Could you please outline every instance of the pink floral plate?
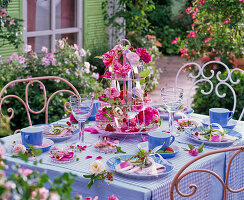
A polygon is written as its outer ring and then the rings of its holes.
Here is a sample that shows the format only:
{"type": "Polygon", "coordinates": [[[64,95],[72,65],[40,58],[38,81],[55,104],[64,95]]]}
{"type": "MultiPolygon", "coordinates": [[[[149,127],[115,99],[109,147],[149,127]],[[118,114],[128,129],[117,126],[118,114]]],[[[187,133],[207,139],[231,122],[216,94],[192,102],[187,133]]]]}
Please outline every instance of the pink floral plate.
{"type": "Polygon", "coordinates": [[[68,152],[68,154],[67,152],[65,156],[61,151],[51,151],[49,152],[51,160],[54,162],[59,163],[68,163],[74,161],[74,160],[76,156],[74,152],[70,152],[66,151],[67,150],[61,150],[64,151],[68,152]]]}

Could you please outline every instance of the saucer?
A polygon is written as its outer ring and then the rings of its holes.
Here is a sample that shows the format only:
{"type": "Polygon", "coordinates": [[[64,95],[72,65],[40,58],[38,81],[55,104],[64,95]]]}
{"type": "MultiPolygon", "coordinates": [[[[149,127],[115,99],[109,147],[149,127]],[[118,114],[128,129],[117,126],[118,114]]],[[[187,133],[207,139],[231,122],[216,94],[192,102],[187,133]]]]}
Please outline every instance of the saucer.
{"type": "MultiPolygon", "coordinates": [[[[45,138],[44,137],[42,146],[32,146],[36,149],[40,149],[43,151],[41,152],[45,152],[49,151],[49,150],[54,143],[51,139],[47,139],[45,138]]],[[[29,149],[29,147],[26,148],[29,149]]]]}
{"type": "MultiPolygon", "coordinates": [[[[161,153],[160,155],[164,158],[171,158],[176,156],[176,155],[180,150],[180,148],[176,145],[172,144],[170,147],[174,150],[174,153],[161,153]]],[[[142,149],[148,151],[148,142],[142,142],[140,143],[136,146],[140,149],[142,149]]]]}
{"type": "MultiPolygon", "coordinates": [[[[227,122],[229,123],[225,126],[221,126],[225,129],[225,128],[228,129],[232,129],[236,126],[237,122],[236,120],[231,119],[227,122]]],[[[207,127],[209,126],[210,122],[209,118],[209,117],[202,120],[202,124],[207,127]]],[[[217,126],[212,126],[215,127],[217,126]]]]}

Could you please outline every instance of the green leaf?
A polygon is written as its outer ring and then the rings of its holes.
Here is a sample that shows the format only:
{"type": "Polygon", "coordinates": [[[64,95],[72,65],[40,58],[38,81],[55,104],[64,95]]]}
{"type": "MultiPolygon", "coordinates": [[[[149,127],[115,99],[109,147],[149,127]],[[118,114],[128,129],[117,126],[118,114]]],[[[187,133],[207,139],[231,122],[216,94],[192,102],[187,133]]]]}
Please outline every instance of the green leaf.
{"type": "Polygon", "coordinates": [[[190,150],[192,150],[196,147],[194,145],[190,144],[188,144],[188,148],[189,146],[190,150]]]}
{"type": "Polygon", "coordinates": [[[203,150],[204,144],[204,140],[202,143],[198,148],[198,151],[200,154],[203,150]]]}
{"type": "Polygon", "coordinates": [[[145,82],[145,79],[142,79],[140,80],[139,81],[142,86],[145,82]]]}
{"type": "Polygon", "coordinates": [[[88,185],[89,190],[94,183],[94,178],[91,178],[88,184],[88,185]]]}
{"type": "Polygon", "coordinates": [[[122,147],[114,146],[116,147],[116,151],[115,154],[120,153],[127,153],[120,148],[122,147]]]}
{"type": "Polygon", "coordinates": [[[101,56],[96,56],[93,58],[98,58],[99,59],[103,57],[101,56]]]}
{"type": "Polygon", "coordinates": [[[148,69],[144,71],[139,74],[139,78],[144,78],[150,75],[150,69],[148,69]]]}
{"type": "Polygon", "coordinates": [[[86,178],[90,178],[94,177],[94,174],[90,174],[88,175],[84,175],[82,176],[86,178]]]}

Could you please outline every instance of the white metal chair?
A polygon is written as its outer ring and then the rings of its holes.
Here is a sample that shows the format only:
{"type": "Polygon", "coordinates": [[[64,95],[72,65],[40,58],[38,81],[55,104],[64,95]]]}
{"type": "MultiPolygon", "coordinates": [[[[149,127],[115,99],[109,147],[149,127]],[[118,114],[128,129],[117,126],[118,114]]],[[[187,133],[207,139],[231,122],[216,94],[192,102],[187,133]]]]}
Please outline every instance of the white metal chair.
{"type": "MultiPolygon", "coordinates": [[[[45,111],[45,123],[48,124],[48,112],[49,104],[52,99],[56,94],[66,92],[66,93],[75,94],[79,96],[79,94],[76,88],[68,81],[62,78],[55,76],[47,76],[43,77],[40,77],[23,79],[15,80],[10,82],[6,85],[4,86],[0,92],[0,116],[3,115],[2,110],[2,106],[4,101],[9,98],[15,98],[17,99],[22,103],[26,110],[29,124],[31,127],[32,123],[30,113],[35,114],[39,114],[45,111]],[[44,98],[44,105],[42,109],[38,111],[34,111],[30,108],[28,99],[28,94],[29,86],[34,83],[39,83],[43,90],[44,98]],[[52,79],[56,80],[61,81],[67,84],[72,90],[65,90],[67,89],[58,90],[55,92],[47,99],[46,89],[45,86],[41,80],[46,80],[48,79],[52,79]],[[24,83],[22,82],[27,82],[27,84],[25,87],[25,98],[24,100],[18,96],[11,94],[4,96],[5,91],[6,93],[7,88],[14,84],[20,83],[24,83]]],[[[8,108],[7,111],[11,114],[8,117],[10,121],[14,116],[14,112],[13,108],[8,108]]],[[[64,105],[64,109],[68,112],[70,113],[69,109],[68,111],[66,107],[66,106],[68,102],[67,101],[64,105]]],[[[15,133],[19,132],[19,130],[17,130],[13,133],[15,133]]]]}
{"type": "MultiPolygon", "coordinates": [[[[218,61],[210,61],[206,63],[201,67],[198,63],[193,63],[195,62],[185,64],[178,70],[175,81],[175,87],[177,87],[178,83],[178,79],[180,74],[183,70],[189,66],[194,66],[196,67],[198,71],[197,75],[195,75],[191,73],[189,75],[190,78],[194,79],[194,82],[189,91],[187,99],[187,104],[188,108],[191,108],[190,102],[191,94],[193,87],[197,85],[198,83],[202,82],[206,82],[210,84],[210,90],[208,91],[201,90],[202,95],[208,95],[213,92],[214,86],[211,79],[215,76],[219,82],[218,83],[215,87],[215,92],[218,97],[223,98],[226,96],[226,93],[220,94],[218,90],[220,85],[224,85],[228,87],[232,93],[234,98],[233,107],[232,111],[235,112],[237,99],[236,98],[236,93],[230,84],[239,84],[240,80],[239,79],[235,81],[232,78],[232,73],[236,71],[240,71],[243,75],[244,73],[243,69],[237,68],[230,70],[227,65],[222,62],[218,61]],[[228,74],[226,78],[225,79],[221,79],[220,77],[221,71],[217,71],[216,75],[214,70],[210,70],[210,76],[206,76],[203,71],[207,68],[206,67],[213,64],[217,64],[220,66],[224,67],[228,74]]],[[[241,120],[243,116],[244,112],[244,108],[243,108],[238,120],[241,120]]]]}

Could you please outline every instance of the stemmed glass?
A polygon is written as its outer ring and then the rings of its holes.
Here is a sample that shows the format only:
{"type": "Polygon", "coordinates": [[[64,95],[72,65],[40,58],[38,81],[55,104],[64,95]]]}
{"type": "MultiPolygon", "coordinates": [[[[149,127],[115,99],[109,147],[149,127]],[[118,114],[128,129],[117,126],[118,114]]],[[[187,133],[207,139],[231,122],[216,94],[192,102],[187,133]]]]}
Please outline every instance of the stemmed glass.
{"type": "Polygon", "coordinates": [[[163,105],[164,105],[169,114],[169,130],[172,135],[180,135],[176,133],[174,131],[174,115],[175,111],[177,111],[182,104],[183,96],[183,89],[181,88],[171,87],[161,88],[161,93],[163,105]]]}
{"type": "Polygon", "coordinates": [[[91,144],[84,142],[84,132],[85,122],[89,117],[91,114],[92,109],[93,107],[93,103],[94,97],[91,95],[84,95],[76,96],[78,95],[73,95],[71,96],[70,97],[70,101],[71,111],[73,115],[78,122],[79,126],[79,142],[76,144],[83,146],[90,146],[91,144]]]}

